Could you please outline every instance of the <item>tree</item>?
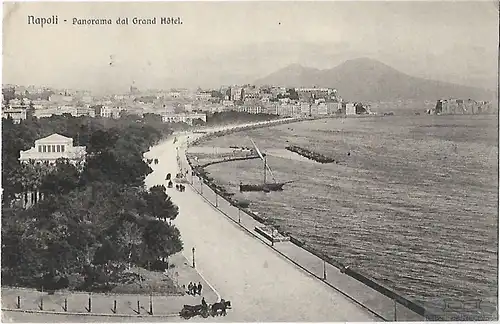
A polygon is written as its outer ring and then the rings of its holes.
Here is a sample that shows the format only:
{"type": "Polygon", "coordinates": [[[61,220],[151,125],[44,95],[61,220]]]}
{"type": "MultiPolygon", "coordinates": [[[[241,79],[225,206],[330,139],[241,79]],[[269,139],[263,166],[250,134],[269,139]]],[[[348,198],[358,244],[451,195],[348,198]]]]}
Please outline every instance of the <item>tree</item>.
{"type": "Polygon", "coordinates": [[[171,198],[166,194],[166,190],[165,186],[161,185],[157,185],[150,188],[149,192],[145,194],[145,199],[147,208],[146,212],[147,212],[153,217],[164,220],[164,221],[168,219],[173,220],[177,217],[178,213],[178,207],[172,203],[171,198]]]}
{"type": "Polygon", "coordinates": [[[364,108],[363,104],[358,102],[358,103],[355,104],[356,115],[357,114],[364,114],[366,113],[366,109],[364,108]]]}
{"type": "Polygon", "coordinates": [[[141,230],[137,224],[129,221],[124,221],[118,229],[116,242],[120,248],[119,249],[123,258],[128,262],[129,266],[134,261],[138,261],[140,257],[141,246],[143,242],[143,236],[141,230]]]}
{"type": "Polygon", "coordinates": [[[90,137],[89,143],[89,147],[87,147],[87,152],[91,154],[96,153],[101,153],[110,150],[115,144],[119,137],[116,129],[112,129],[110,130],[98,130],[92,133],[90,137]]]}
{"type": "Polygon", "coordinates": [[[206,124],[202,119],[198,118],[196,120],[195,118],[192,122],[192,126],[202,126],[206,124]]]}
{"type": "Polygon", "coordinates": [[[11,100],[15,98],[15,88],[13,87],[9,87],[11,88],[2,88],[3,99],[5,104],[8,104],[10,101],[11,100]]]}
{"type": "Polygon", "coordinates": [[[180,233],[177,228],[159,220],[149,220],[144,230],[144,249],[145,247],[144,255],[147,261],[155,261],[161,259],[167,258],[173,254],[182,251],[183,245],[182,241],[180,239],[180,233]]]}
{"type": "Polygon", "coordinates": [[[78,187],[80,179],[80,175],[76,167],[70,163],[67,159],[57,159],[55,168],[50,173],[46,175],[42,181],[40,188],[42,192],[55,195],[61,195],[66,194],[72,190],[78,187]]]}
{"type": "Polygon", "coordinates": [[[2,277],[12,284],[31,286],[50,284],[54,287],[68,286],[70,275],[88,274],[89,280],[108,279],[98,275],[110,267],[110,263],[142,265],[144,260],[153,261],[158,258],[164,258],[183,249],[180,234],[176,228],[160,220],[175,219],[179,211],[167,195],[165,187],[159,186],[148,191],[144,190],[144,179],[151,169],[143,160],[143,153],[172,130],[165,124],[140,124],[131,119],[125,118],[118,120],[91,120],[86,117],[54,116],[50,118],[29,120],[17,125],[6,122],[2,130],[3,141],[2,152],[2,178],[4,185],[4,197],[14,198],[16,194],[31,190],[42,189],[46,194],[44,199],[28,209],[11,208],[9,203],[4,204],[2,219],[2,277]],[[35,139],[55,132],[76,138],[79,145],[86,145],[88,153],[86,164],[82,173],[66,160],[57,160],[55,166],[33,163],[19,164],[19,151],[31,147],[35,139]]]}
{"type": "Polygon", "coordinates": [[[143,121],[147,124],[162,123],[162,119],[161,115],[152,113],[145,113],[143,116],[143,121]]]}
{"type": "Polygon", "coordinates": [[[133,154],[125,155],[127,152],[106,151],[95,156],[88,157],[88,159],[82,175],[82,183],[87,184],[97,181],[110,181],[121,185],[142,186],[145,178],[152,170],[137,153],[133,154]]]}
{"type": "Polygon", "coordinates": [[[288,89],[287,90],[288,96],[290,99],[291,100],[299,100],[299,96],[295,89],[294,88],[290,88],[288,89]]]}

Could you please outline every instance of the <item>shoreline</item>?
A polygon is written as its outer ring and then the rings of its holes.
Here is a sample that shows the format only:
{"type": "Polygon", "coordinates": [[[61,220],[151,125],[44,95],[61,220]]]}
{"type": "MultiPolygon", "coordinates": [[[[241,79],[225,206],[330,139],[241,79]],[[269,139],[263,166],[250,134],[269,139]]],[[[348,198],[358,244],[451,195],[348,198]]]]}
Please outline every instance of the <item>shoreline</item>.
{"type": "MultiPolygon", "coordinates": [[[[357,269],[355,270],[327,256],[313,248],[306,245],[306,243],[294,237],[292,233],[284,233],[280,231],[281,235],[290,237],[290,243],[324,261],[338,269],[342,273],[347,275],[355,280],[402,305],[410,311],[423,318],[429,317],[435,319],[441,317],[428,311],[421,305],[411,300],[405,296],[384,285],[357,269]]],[[[257,128],[276,126],[277,125],[256,125],[252,127],[247,127],[232,129],[229,133],[225,131],[202,135],[194,141],[188,144],[183,156],[186,160],[191,170],[197,177],[201,177],[214,194],[218,195],[230,205],[241,210],[263,226],[268,226],[269,221],[258,216],[248,209],[239,207],[237,203],[231,199],[231,195],[227,195],[227,188],[222,187],[222,190],[210,180],[206,177],[205,167],[217,163],[231,162],[233,158],[226,161],[218,161],[198,166],[193,167],[191,161],[187,155],[187,150],[190,146],[199,144],[212,138],[227,135],[231,133],[257,128]]],[[[274,241],[272,244],[268,244],[272,249],[286,259],[323,282],[372,312],[384,320],[392,321],[391,317],[387,318],[377,313],[368,307],[360,303],[354,298],[325,281],[320,277],[309,271],[302,265],[296,262],[274,248],[273,249],[274,241]]],[[[189,183],[193,190],[210,203],[214,208],[218,209],[215,205],[211,202],[190,183],[189,183]]],[[[255,233],[243,227],[243,229],[253,236],[262,241],[255,233]]],[[[315,119],[302,119],[293,121],[296,122],[310,121],[315,119]]],[[[219,209],[219,212],[234,221],[231,217],[219,209]]],[[[378,116],[369,116],[373,118],[378,116]]]]}

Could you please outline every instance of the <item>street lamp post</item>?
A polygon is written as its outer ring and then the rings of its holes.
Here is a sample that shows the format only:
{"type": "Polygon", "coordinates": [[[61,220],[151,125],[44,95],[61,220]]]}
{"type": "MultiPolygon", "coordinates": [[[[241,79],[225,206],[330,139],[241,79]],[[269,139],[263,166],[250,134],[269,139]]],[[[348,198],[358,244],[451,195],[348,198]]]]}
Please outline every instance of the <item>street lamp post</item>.
{"type": "Polygon", "coordinates": [[[397,319],[397,304],[395,298],[394,300],[394,320],[396,323],[397,319]]]}
{"type": "Polygon", "coordinates": [[[193,246],[192,251],[192,267],[195,268],[195,249],[193,246]]]}

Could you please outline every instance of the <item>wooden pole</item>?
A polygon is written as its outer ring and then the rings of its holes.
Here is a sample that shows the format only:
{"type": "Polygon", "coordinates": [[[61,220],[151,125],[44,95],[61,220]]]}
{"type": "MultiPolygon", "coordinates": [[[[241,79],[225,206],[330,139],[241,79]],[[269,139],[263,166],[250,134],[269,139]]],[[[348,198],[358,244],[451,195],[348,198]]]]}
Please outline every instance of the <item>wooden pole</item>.
{"type": "Polygon", "coordinates": [[[92,305],[91,302],[91,297],[89,294],[88,303],[88,311],[90,314],[92,305]]]}
{"type": "Polygon", "coordinates": [[[20,296],[17,296],[17,308],[20,309],[21,307],[21,303],[20,296]]]}
{"type": "Polygon", "coordinates": [[[113,305],[113,313],[117,314],[116,313],[117,303],[115,299],[113,305]]]}
{"type": "Polygon", "coordinates": [[[67,313],[68,308],[67,305],[67,298],[65,298],[64,309],[67,313]]]}
{"type": "Polygon", "coordinates": [[[140,302],[141,301],[137,300],[137,313],[140,314],[140,302]]]}
{"type": "Polygon", "coordinates": [[[150,306],[149,310],[150,309],[149,311],[150,315],[153,315],[153,305],[152,298],[152,294],[150,294],[150,306]]]}

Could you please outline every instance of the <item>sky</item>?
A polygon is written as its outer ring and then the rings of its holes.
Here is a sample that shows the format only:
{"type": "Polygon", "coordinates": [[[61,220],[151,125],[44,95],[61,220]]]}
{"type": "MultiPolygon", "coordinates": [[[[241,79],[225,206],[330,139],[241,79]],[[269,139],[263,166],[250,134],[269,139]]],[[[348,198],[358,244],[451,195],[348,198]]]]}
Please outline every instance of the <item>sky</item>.
{"type": "Polygon", "coordinates": [[[332,68],[347,60],[364,57],[376,59],[410,75],[488,88],[497,88],[499,8],[491,1],[455,2],[450,1],[432,2],[425,1],[399,2],[357,2],[257,2],[245,2],[95,3],[3,3],[3,83],[85,89],[100,92],[126,92],[132,83],[141,89],[150,88],[167,89],[173,87],[217,87],[224,84],[250,83],[290,64],[294,64],[323,69],[332,68]],[[132,17],[181,17],[183,25],[131,25],[132,17]],[[58,16],[60,24],[41,27],[28,24],[28,15],[40,17],[58,16]],[[72,24],[72,19],[109,18],[114,24],[86,26],[72,24]],[[129,25],[118,25],[114,22],[119,18],[129,17],[129,25]]]}

